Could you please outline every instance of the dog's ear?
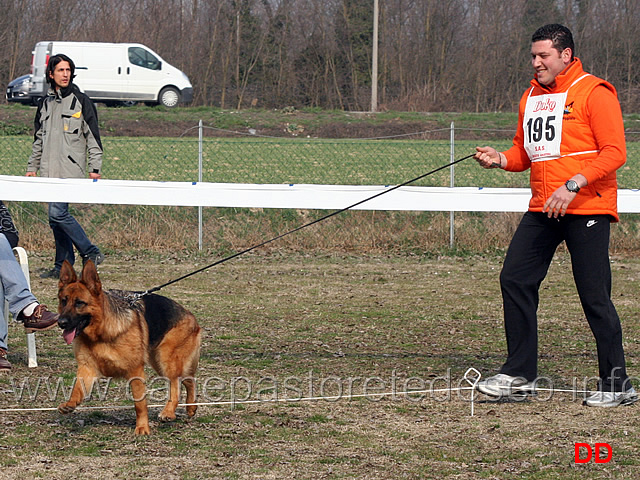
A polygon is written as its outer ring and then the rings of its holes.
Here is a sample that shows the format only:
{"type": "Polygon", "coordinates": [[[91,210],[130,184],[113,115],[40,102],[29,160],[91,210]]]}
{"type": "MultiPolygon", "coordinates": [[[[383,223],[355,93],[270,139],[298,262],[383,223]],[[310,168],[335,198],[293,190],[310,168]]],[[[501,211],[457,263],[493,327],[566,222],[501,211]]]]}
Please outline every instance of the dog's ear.
{"type": "Polygon", "coordinates": [[[68,261],[69,260],[64,260],[63,264],[61,268],[58,286],[59,290],[60,289],[69,284],[77,281],[77,276],[72,266],[68,261]]]}
{"type": "Polygon", "coordinates": [[[81,282],[89,289],[91,293],[95,295],[99,294],[102,290],[101,284],[95,264],[92,260],[88,260],[85,264],[83,268],[81,282]]]}

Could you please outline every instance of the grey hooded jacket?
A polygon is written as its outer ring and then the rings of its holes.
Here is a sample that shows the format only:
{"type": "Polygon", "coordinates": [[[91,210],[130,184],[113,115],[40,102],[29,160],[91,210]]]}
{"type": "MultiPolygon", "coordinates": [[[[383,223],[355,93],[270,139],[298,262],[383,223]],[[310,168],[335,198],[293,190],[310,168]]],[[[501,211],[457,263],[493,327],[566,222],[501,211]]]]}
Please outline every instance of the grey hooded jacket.
{"type": "Polygon", "coordinates": [[[39,172],[42,177],[65,178],[82,178],[86,177],[88,163],[89,172],[100,173],[102,162],[102,146],[98,126],[97,113],[92,101],[72,82],[67,88],[57,91],[50,89],[47,96],[38,105],[34,123],[34,140],[27,168],[28,172],[39,172]]]}

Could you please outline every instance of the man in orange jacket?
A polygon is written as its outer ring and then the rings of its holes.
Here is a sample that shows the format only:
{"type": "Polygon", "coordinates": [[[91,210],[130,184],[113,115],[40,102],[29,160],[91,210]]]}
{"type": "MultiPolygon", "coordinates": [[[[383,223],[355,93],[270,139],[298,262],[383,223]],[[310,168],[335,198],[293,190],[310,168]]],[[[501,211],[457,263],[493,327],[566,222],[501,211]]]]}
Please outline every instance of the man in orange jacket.
{"type": "Polygon", "coordinates": [[[596,340],[600,379],[597,391],[584,400],[584,405],[606,407],[630,404],[639,399],[626,373],[620,321],[611,299],[611,274],[608,250],[609,246],[610,223],[618,221],[616,170],[626,162],[626,150],[623,120],[615,88],[607,82],[585,72],[579,59],[574,56],[575,48],[570,30],[562,25],[552,24],[540,28],[532,35],[531,60],[536,75],[520,100],[518,129],[511,148],[501,153],[490,147],[477,147],[476,159],[483,168],[501,168],[511,172],[529,170],[532,195],[529,206],[511,241],[500,276],[508,351],[508,356],[499,374],[477,383],[478,390],[493,397],[509,397],[530,391],[537,376],[537,322],[538,292],[558,245],[564,240],[571,255],[573,275],[584,312],[596,340]]]}

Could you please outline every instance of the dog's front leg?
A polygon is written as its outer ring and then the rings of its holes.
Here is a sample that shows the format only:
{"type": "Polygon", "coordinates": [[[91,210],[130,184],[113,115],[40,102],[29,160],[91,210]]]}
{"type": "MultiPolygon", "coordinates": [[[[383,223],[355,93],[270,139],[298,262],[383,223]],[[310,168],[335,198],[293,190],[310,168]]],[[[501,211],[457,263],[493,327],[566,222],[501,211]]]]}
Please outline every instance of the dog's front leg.
{"type": "Polygon", "coordinates": [[[136,424],[135,435],[150,435],[150,429],[148,419],[148,414],[146,394],[146,387],[144,373],[144,367],[143,366],[134,371],[129,379],[129,383],[136,410],[136,424]]]}
{"type": "Polygon", "coordinates": [[[87,394],[93,390],[94,383],[99,379],[98,373],[86,366],[81,366],[78,369],[73,389],[69,399],[66,403],[63,403],[58,406],[58,411],[63,414],[67,414],[73,412],[79,404],[83,401],[87,394]]]}

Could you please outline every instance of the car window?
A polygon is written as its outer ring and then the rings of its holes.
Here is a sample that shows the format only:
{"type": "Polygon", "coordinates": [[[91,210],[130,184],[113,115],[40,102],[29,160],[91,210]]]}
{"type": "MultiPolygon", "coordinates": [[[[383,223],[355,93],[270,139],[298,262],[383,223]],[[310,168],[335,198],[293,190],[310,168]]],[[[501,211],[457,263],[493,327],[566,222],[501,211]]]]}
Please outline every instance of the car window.
{"type": "Polygon", "coordinates": [[[160,60],[147,50],[143,48],[139,47],[128,47],[128,53],[129,61],[134,65],[152,70],[160,70],[161,66],[160,60]]]}

